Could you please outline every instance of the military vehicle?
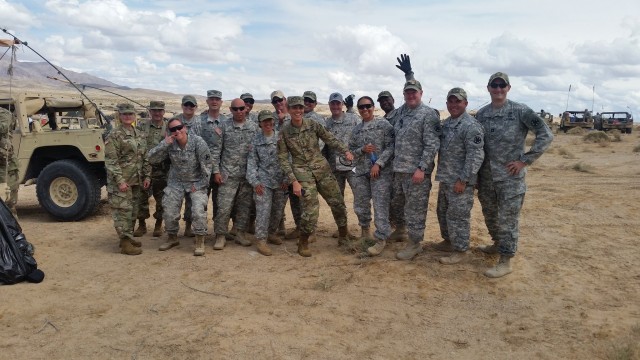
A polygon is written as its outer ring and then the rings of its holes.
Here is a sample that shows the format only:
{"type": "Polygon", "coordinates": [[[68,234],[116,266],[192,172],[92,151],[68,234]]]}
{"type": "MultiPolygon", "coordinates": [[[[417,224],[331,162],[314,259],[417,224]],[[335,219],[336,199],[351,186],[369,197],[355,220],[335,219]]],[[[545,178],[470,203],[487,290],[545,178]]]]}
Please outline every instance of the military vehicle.
{"type": "Polygon", "coordinates": [[[543,111],[535,113],[540,117],[551,127],[553,122],[553,115],[550,113],[543,111]]]}
{"type": "Polygon", "coordinates": [[[633,119],[632,114],[626,112],[603,112],[603,113],[596,115],[594,121],[594,126],[596,130],[606,131],[614,129],[618,129],[623,133],[631,134],[633,127],[633,119]]]}
{"type": "Polygon", "coordinates": [[[0,98],[0,106],[10,109],[18,120],[13,137],[14,150],[19,160],[19,178],[21,183],[28,185],[35,183],[38,200],[41,206],[55,218],[64,221],[72,221],[79,220],[95,212],[99,204],[102,186],[106,184],[104,132],[108,124],[96,107],[88,101],[80,98],[27,92],[15,94],[10,98],[0,98]],[[40,120],[32,120],[32,116],[37,118],[47,116],[48,120],[43,126],[40,120]]]}
{"type": "Polygon", "coordinates": [[[589,111],[565,111],[562,115],[559,129],[565,132],[573,128],[578,127],[585,129],[594,129],[594,120],[589,111]]]}

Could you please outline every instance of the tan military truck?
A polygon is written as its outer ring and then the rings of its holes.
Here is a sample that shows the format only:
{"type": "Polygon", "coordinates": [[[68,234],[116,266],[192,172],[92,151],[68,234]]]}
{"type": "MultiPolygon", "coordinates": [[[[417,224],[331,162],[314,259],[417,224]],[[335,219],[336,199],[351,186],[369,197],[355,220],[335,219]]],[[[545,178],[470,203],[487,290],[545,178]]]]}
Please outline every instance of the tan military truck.
{"type": "Polygon", "coordinates": [[[562,115],[560,122],[560,130],[564,131],[565,133],[569,130],[573,128],[578,127],[585,129],[594,129],[594,120],[589,111],[565,111],[562,115]]]}
{"type": "Polygon", "coordinates": [[[595,128],[598,130],[606,131],[614,129],[618,129],[623,133],[631,134],[633,127],[633,118],[631,113],[625,112],[603,112],[603,113],[596,115],[594,122],[595,122],[595,128]]]}
{"type": "Polygon", "coordinates": [[[40,205],[56,219],[64,221],[72,221],[79,220],[95,212],[100,202],[101,187],[106,184],[106,172],[104,164],[104,134],[107,123],[97,108],[86,99],[37,93],[18,93],[9,98],[0,98],[0,106],[10,109],[18,120],[13,137],[14,150],[19,160],[19,179],[24,185],[36,184],[36,192],[40,205]]]}

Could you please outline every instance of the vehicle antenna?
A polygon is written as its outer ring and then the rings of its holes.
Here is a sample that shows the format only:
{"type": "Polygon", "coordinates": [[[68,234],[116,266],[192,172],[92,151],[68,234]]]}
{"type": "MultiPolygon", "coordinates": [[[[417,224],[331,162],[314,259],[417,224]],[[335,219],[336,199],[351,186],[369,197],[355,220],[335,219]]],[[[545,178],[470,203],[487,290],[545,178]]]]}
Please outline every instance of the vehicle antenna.
{"type": "MultiPolygon", "coordinates": [[[[148,110],[148,107],[132,99],[120,94],[107,90],[98,87],[92,86],[87,84],[73,83],[74,84],[82,87],[83,89],[88,88],[95,89],[101,91],[118,96],[134,103],[148,110]]],[[[50,76],[47,76],[47,78],[65,83],[72,83],[70,82],[65,80],[50,76]]]]}

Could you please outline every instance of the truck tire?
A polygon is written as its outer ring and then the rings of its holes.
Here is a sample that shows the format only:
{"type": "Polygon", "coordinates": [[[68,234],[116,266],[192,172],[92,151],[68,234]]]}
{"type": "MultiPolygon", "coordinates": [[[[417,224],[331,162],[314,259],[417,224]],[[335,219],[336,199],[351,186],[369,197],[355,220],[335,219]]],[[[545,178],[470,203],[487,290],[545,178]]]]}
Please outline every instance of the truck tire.
{"type": "Polygon", "coordinates": [[[62,221],[75,221],[80,220],[95,212],[99,204],[101,192],[98,180],[94,173],[79,161],[73,160],[58,160],[46,166],[39,175],[36,189],[38,200],[41,206],[55,218],[62,221]]]}

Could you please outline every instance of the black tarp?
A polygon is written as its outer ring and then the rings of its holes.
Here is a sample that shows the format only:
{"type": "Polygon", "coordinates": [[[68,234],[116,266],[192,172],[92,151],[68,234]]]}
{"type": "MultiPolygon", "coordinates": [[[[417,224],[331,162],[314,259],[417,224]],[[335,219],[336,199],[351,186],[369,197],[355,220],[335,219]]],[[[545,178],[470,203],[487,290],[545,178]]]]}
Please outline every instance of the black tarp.
{"type": "Polygon", "coordinates": [[[18,222],[4,202],[0,198],[0,284],[14,284],[22,281],[39,282],[43,280],[44,274],[41,270],[37,269],[37,264],[33,254],[33,246],[26,239],[18,222]]]}

